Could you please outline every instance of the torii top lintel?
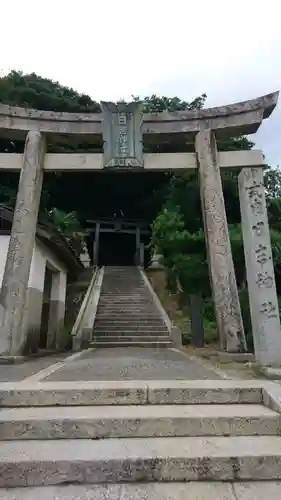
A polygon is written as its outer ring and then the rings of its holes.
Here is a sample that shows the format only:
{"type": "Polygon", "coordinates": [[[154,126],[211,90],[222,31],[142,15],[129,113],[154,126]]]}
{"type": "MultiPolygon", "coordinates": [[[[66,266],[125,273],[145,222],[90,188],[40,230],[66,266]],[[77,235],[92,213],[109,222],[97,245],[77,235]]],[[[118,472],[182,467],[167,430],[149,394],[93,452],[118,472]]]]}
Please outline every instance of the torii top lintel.
{"type": "MultiPolygon", "coordinates": [[[[233,136],[243,134],[251,134],[256,132],[263,120],[270,116],[278,101],[279,91],[271,93],[254,99],[223,106],[190,111],[150,113],[143,115],[142,132],[145,140],[152,136],[158,136],[158,140],[165,136],[175,137],[175,135],[193,136],[198,131],[207,128],[211,128],[217,136],[224,135],[233,136]]],[[[59,137],[72,141],[76,135],[79,140],[93,142],[101,140],[102,130],[102,114],[82,113],[67,113],[37,110],[0,104],[0,136],[13,139],[25,137],[29,130],[38,130],[50,136],[59,137]]]]}

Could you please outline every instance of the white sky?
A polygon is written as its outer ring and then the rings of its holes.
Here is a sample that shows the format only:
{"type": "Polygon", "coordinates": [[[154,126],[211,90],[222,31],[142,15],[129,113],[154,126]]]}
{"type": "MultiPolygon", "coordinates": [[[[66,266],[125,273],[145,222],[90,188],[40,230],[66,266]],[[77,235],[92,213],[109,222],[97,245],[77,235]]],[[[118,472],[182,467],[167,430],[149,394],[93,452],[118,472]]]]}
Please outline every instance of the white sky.
{"type": "MultiPolygon", "coordinates": [[[[196,2],[189,0],[143,0],[139,2],[131,0],[82,0],[73,3],[69,0],[49,0],[45,2],[33,0],[12,0],[1,3],[0,58],[0,70],[5,73],[12,69],[35,73],[56,80],[63,84],[90,95],[96,100],[115,100],[122,98],[129,100],[132,94],[143,96],[152,94],[174,96],[188,100],[205,92],[208,96],[207,106],[219,105],[255,97],[281,88],[281,23],[277,0],[257,1],[249,0],[230,2],[219,0],[200,0],[196,2]]],[[[255,139],[258,147],[263,148],[270,163],[274,165],[281,164],[281,96],[280,104],[270,119],[263,124],[255,139]]]]}

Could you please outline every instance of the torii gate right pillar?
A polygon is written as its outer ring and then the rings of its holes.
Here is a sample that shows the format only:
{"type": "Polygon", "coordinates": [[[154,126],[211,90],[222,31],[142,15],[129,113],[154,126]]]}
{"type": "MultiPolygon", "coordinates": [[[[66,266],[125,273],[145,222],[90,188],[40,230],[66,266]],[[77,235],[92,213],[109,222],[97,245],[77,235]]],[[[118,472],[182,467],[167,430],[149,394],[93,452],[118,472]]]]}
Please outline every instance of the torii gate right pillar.
{"type": "Polygon", "coordinates": [[[211,130],[207,129],[197,133],[195,143],[198,164],[203,218],[209,268],[217,325],[221,343],[221,347],[229,352],[242,352],[246,350],[246,344],[235,274],[227,223],[220,171],[215,138],[211,130]]]}

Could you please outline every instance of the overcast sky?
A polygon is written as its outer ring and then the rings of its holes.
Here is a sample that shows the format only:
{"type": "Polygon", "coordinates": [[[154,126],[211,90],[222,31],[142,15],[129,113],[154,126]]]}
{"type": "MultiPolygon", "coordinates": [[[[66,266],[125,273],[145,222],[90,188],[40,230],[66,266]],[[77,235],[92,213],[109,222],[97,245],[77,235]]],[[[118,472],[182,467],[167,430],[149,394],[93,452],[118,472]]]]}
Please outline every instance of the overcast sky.
{"type": "MultiPolygon", "coordinates": [[[[153,94],[175,96],[188,100],[206,92],[208,97],[207,106],[220,105],[255,97],[281,88],[281,23],[277,0],[258,1],[250,0],[238,0],[231,2],[220,0],[171,0],[82,0],[74,2],[63,0],[50,0],[44,2],[37,0],[12,0],[1,3],[0,58],[0,68],[4,74],[13,69],[37,73],[92,96],[96,100],[115,100],[122,98],[129,100],[132,94],[143,96],[153,94]]],[[[268,162],[274,165],[281,165],[281,97],[280,103],[271,118],[264,122],[255,138],[257,146],[264,150],[268,162]]]]}

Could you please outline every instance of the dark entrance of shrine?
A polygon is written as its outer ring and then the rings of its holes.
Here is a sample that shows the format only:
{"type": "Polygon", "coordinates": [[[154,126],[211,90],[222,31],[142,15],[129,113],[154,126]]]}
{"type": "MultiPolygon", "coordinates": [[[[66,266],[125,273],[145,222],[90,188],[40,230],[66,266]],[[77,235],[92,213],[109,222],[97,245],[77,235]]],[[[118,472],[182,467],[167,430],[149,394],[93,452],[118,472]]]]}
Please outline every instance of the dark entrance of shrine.
{"type": "Polygon", "coordinates": [[[132,266],[136,264],[136,239],[135,234],[128,234],[116,232],[101,232],[100,237],[98,257],[98,264],[101,266],[132,266]]]}

